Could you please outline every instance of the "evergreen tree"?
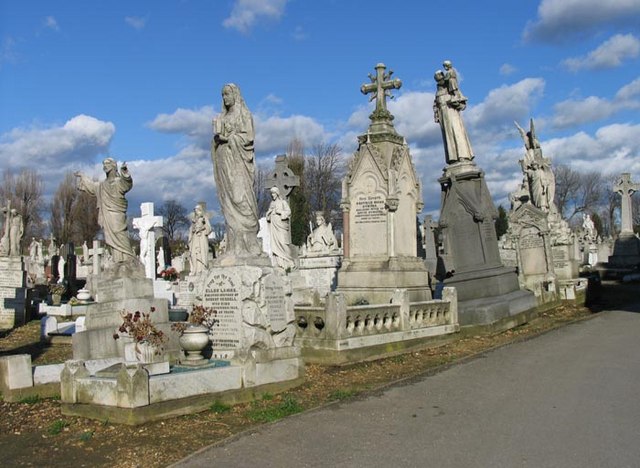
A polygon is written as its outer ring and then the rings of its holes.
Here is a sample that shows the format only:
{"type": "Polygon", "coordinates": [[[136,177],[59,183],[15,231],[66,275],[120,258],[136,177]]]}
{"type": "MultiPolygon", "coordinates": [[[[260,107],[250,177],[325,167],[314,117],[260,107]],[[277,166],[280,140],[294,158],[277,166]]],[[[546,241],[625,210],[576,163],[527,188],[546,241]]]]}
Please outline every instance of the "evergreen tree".
{"type": "Polygon", "coordinates": [[[498,205],[498,217],[495,222],[495,228],[497,237],[499,238],[507,232],[509,225],[506,211],[502,205],[498,205]]]}

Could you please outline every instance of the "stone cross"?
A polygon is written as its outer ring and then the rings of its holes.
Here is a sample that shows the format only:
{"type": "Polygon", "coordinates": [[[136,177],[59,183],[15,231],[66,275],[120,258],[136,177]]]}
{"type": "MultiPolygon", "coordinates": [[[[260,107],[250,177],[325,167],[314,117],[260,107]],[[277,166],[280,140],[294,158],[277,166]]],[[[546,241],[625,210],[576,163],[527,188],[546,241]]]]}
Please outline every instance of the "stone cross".
{"type": "Polygon", "coordinates": [[[266,183],[266,188],[270,189],[273,187],[277,187],[282,197],[287,200],[293,188],[300,185],[300,177],[294,174],[287,164],[287,159],[286,155],[277,155],[275,162],[275,168],[273,172],[267,176],[266,183]]]}
{"type": "Polygon", "coordinates": [[[632,210],[631,197],[634,192],[640,189],[640,184],[632,183],[630,173],[622,173],[620,179],[613,187],[615,192],[621,194],[621,234],[633,234],[633,223],[632,210]]]}
{"type": "Polygon", "coordinates": [[[93,274],[97,276],[100,272],[101,266],[101,258],[104,253],[104,249],[100,247],[100,240],[93,240],[92,258],[93,262],[93,274]]]}
{"type": "Polygon", "coordinates": [[[142,216],[138,218],[133,218],[133,227],[139,230],[140,244],[140,259],[144,266],[145,270],[145,277],[153,279],[156,277],[155,266],[156,255],[155,254],[155,233],[154,228],[163,226],[163,216],[154,216],[154,204],[151,202],[141,203],[141,210],[142,216]]]}
{"type": "Polygon", "coordinates": [[[376,76],[369,74],[371,82],[370,84],[363,84],[361,87],[361,91],[364,95],[371,93],[370,101],[376,99],[376,108],[373,115],[380,113],[387,113],[386,97],[394,98],[390,93],[390,89],[398,89],[403,85],[400,79],[390,79],[393,73],[390,69],[389,74],[385,73],[386,67],[383,63],[378,63],[375,68],[376,70],[376,76]]]}

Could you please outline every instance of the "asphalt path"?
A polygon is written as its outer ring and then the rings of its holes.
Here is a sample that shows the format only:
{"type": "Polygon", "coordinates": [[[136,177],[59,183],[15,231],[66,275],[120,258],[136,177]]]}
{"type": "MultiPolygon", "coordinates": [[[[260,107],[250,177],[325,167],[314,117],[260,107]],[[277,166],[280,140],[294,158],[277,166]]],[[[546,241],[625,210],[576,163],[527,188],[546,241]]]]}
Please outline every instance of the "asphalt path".
{"type": "Polygon", "coordinates": [[[291,417],[200,451],[176,464],[181,467],[474,467],[640,467],[640,313],[608,310],[589,320],[575,323],[530,340],[506,346],[433,375],[416,378],[374,394],[291,417]]]}

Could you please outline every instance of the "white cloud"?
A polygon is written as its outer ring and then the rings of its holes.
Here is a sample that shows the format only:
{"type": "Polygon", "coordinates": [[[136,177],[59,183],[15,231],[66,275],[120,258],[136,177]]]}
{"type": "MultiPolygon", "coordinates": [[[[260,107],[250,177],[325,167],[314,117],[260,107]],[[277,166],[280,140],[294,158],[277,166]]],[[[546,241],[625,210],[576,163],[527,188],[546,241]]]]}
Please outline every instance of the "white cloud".
{"type": "Polygon", "coordinates": [[[612,100],[595,96],[590,96],[583,99],[569,99],[558,103],[554,105],[554,115],[552,119],[554,127],[559,128],[566,128],[586,123],[593,122],[607,118],[622,110],[635,109],[640,108],[640,78],[639,78],[620,88],[617,92],[612,100]]]}
{"type": "Polygon", "coordinates": [[[612,68],[620,66],[624,60],[635,58],[640,54],[640,40],[631,34],[617,34],[604,42],[598,47],[583,57],[570,58],[563,61],[563,65],[574,72],[584,69],[591,69],[591,70],[612,68]]]}
{"type": "Polygon", "coordinates": [[[62,126],[43,128],[15,128],[0,137],[0,161],[3,167],[21,168],[26,167],[43,167],[67,165],[77,162],[88,162],[92,160],[98,155],[106,153],[115,131],[115,125],[86,115],[78,115],[69,120],[62,126]]]}
{"type": "Polygon", "coordinates": [[[295,138],[301,140],[307,148],[325,139],[326,134],[323,126],[312,118],[307,116],[297,115],[286,117],[271,116],[266,118],[259,115],[254,116],[255,123],[256,137],[255,141],[256,151],[261,154],[273,152],[280,153],[284,153],[289,142],[295,138]]]}
{"type": "Polygon", "coordinates": [[[153,120],[146,125],[152,129],[164,133],[177,133],[196,138],[201,138],[205,137],[210,140],[212,136],[212,119],[216,115],[212,106],[204,106],[198,109],[189,109],[179,108],[171,114],[159,114],[153,120]]]}
{"type": "Polygon", "coordinates": [[[512,74],[517,71],[516,67],[508,63],[504,63],[500,68],[499,71],[501,75],[507,76],[512,74]]]}
{"type": "Polygon", "coordinates": [[[261,19],[278,20],[283,15],[286,4],[288,0],[235,0],[230,16],[223,21],[224,27],[235,29],[242,33],[248,33],[255,24],[261,19]]]}
{"type": "Polygon", "coordinates": [[[3,63],[14,63],[17,59],[17,55],[15,51],[16,42],[14,38],[10,36],[4,37],[0,46],[0,69],[3,63]]]}
{"type": "Polygon", "coordinates": [[[54,31],[59,31],[60,29],[57,21],[55,17],[51,16],[47,16],[43,21],[43,26],[54,31]]]}
{"type": "Polygon", "coordinates": [[[141,30],[142,29],[146,26],[147,18],[145,17],[129,16],[125,16],[124,20],[128,25],[137,30],[141,30]]]}
{"type": "Polygon", "coordinates": [[[504,85],[498,88],[491,90],[481,103],[470,108],[466,113],[466,119],[472,127],[477,130],[472,133],[477,137],[484,137],[493,139],[500,135],[490,133],[491,130],[500,132],[506,127],[511,127],[513,121],[529,117],[532,105],[544,93],[545,81],[541,78],[526,78],[512,85],[504,85]]]}
{"type": "Polygon", "coordinates": [[[295,40],[300,41],[306,40],[309,36],[302,26],[296,26],[293,33],[292,32],[292,36],[295,40]]]}
{"type": "Polygon", "coordinates": [[[528,23],[524,31],[523,35],[526,40],[535,40],[543,42],[555,42],[582,35],[607,25],[618,24],[637,24],[640,17],[640,1],[633,0],[542,0],[538,7],[538,15],[535,21],[528,23]]]}

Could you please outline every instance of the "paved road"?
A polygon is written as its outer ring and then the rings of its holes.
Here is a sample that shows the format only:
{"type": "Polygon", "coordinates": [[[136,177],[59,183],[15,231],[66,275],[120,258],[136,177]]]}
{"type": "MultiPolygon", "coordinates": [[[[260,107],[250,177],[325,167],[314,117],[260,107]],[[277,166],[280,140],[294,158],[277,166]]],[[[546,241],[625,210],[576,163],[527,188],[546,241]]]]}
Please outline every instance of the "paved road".
{"type": "Polygon", "coordinates": [[[593,319],[568,326],[529,341],[508,346],[442,372],[391,388],[380,394],[292,417],[242,436],[221,446],[208,448],[179,463],[183,467],[419,467],[640,467],[640,314],[628,312],[605,312],[593,319]]]}

